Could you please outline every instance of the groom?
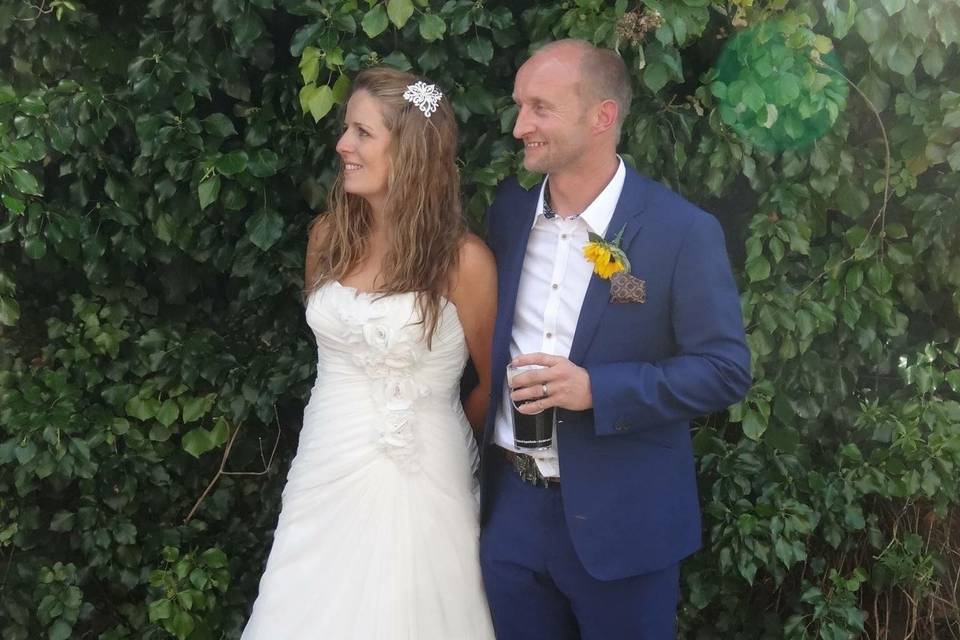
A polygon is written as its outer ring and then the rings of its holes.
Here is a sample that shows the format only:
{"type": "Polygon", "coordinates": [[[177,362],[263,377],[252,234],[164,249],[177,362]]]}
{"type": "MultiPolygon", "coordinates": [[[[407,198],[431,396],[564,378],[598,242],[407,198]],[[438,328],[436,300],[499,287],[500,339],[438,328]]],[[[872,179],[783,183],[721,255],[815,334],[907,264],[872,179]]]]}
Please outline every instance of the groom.
{"type": "MultiPolygon", "coordinates": [[[[483,442],[481,565],[498,640],[632,639],[664,640],[674,637],[680,561],[700,547],[700,519],[688,421],[738,402],[750,386],[749,362],[737,294],[718,221],[659,184],[637,174],[615,154],[631,95],[627,71],[619,55],[581,41],[565,40],[542,47],[517,71],[513,95],[519,111],[512,135],[523,141],[525,168],[548,176],[538,187],[525,192],[513,179],[502,185],[488,213],[488,240],[498,262],[499,306],[493,345],[493,394],[483,442]],[[525,413],[556,412],[551,449],[528,454],[514,447],[511,400],[525,413]],[[630,267],[606,280],[583,253],[590,232],[619,243],[630,267]],[[510,361],[546,367],[514,378],[514,391],[505,388],[504,370],[510,361]]],[[[600,260],[606,267],[617,267],[603,254],[600,260]]]]}

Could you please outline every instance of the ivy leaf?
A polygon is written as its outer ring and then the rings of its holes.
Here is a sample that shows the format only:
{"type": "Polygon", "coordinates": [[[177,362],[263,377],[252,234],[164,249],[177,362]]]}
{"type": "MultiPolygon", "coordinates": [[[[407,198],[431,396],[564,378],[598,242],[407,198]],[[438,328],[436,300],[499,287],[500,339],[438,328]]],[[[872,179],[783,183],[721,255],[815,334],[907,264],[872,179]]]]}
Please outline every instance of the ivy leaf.
{"type": "Polygon", "coordinates": [[[779,77],[776,84],[776,93],[775,97],[777,104],[784,105],[788,105],[799,97],[801,89],[797,76],[791,73],[784,72],[779,77]]]}
{"type": "Polygon", "coordinates": [[[171,399],[167,399],[161,406],[156,415],[157,420],[163,425],[168,427],[175,422],[179,414],[179,407],[175,400],[171,399]]]}
{"type": "Polygon", "coordinates": [[[904,76],[908,76],[912,74],[916,66],[919,52],[909,49],[904,41],[899,41],[892,46],[887,52],[886,62],[890,69],[904,76]]]}
{"type": "Polygon", "coordinates": [[[326,21],[321,20],[304,26],[295,32],[291,40],[290,49],[291,56],[296,57],[300,57],[306,46],[313,42],[316,35],[324,31],[327,26],[326,21]]]}
{"type": "Polygon", "coordinates": [[[272,247],[281,236],[283,231],[284,223],[283,218],[275,211],[268,209],[262,209],[248,219],[245,226],[250,238],[251,242],[263,251],[265,251],[272,247]]]}
{"type": "Polygon", "coordinates": [[[0,296],[0,324],[8,326],[14,326],[18,322],[20,315],[20,311],[19,306],[16,300],[5,296],[0,296]]]}
{"type": "Polygon", "coordinates": [[[254,152],[253,156],[251,157],[247,168],[250,173],[256,177],[262,178],[270,176],[276,173],[279,163],[278,155],[273,150],[262,148],[254,152]]]}
{"type": "Polygon", "coordinates": [[[332,90],[332,98],[335,104],[343,104],[349,92],[350,82],[348,75],[342,72],[334,84],[332,90]]]}
{"type": "Polygon", "coordinates": [[[48,633],[48,640],[68,640],[73,634],[73,627],[63,619],[59,617],[51,626],[48,633]]]}
{"type": "Polygon", "coordinates": [[[235,44],[239,47],[244,48],[251,44],[262,35],[264,28],[264,23],[256,11],[248,10],[237,20],[233,24],[232,30],[235,44]]]}
{"type": "Polygon", "coordinates": [[[880,262],[876,262],[868,269],[867,278],[870,284],[879,294],[884,295],[889,292],[892,287],[893,278],[888,269],[880,262]]]}
{"type": "Polygon", "coordinates": [[[36,235],[31,235],[24,239],[23,246],[25,254],[32,259],[38,260],[44,257],[47,252],[47,244],[43,237],[36,235]]]}
{"type": "Polygon", "coordinates": [[[839,39],[845,38],[850,29],[853,25],[857,11],[857,5],[853,0],[849,1],[847,10],[843,11],[839,9],[837,0],[825,0],[823,4],[828,21],[833,26],[834,32],[834,36],[839,39]]]}
{"type": "Polygon", "coordinates": [[[215,164],[218,171],[226,176],[233,176],[245,170],[248,163],[248,154],[244,151],[234,151],[221,156],[217,159],[215,164]]]}
{"type": "Polygon", "coordinates": [[[215,448],[210,432],[200,426],[191,430],[184,435],[181,441],[181,448],[194,457],[198,458],[205,453],[215,448]]]}
{"type": "Polygon", "coordinates": [[[759,110],[765,103],[766,98],[763,89],[757,84],[751,81],[744,87],[742,95],[742,101],[750,110],[755,112],[759,110]]]}
{"type": "Polygon", "coordinates": [[[960,393],[960,369],[955,369],[946,373],[945,378],[947,382],[951,388],[955,393],[960,393]]]}
{"type": "Polygon", "coordinates": [[[960,142],[955,142],[951,147],[947,157],[948,163],[953,171],[960,171],[960,142]]]}
{"type": "Polygon", "coordinates": [[[878,112],[883,112],[888,107],[890,92],[890,85],[879,78],[876,74],[871,71],[864,76],[859,87],[871,102],[878,112]]]}
{"type": "Polygon", "coordinates": [[[309,112],[309,102],[314,93],[318,90],[315,84],[305,84],[300,90],[298,94],[299,101],[302,111],[305,113],[309,112]]]}
{"type": "Polygon", "coordinates": [[[216,569],[226,567],[228,562],[226,554],[221,549],[214,547],[203,552],[200,557],[208,567],[216,569]]]}
{"type": "Polygon", "coordinates": [[[329,86],[324,85],[317,88],[308,99],[308,108],[315,122],[319,122],[331,109],[334,103],[332,91],[329,86]]]}
{"type": "Polygon", "coordinates": [[[220,178],[217,174],[201,182],[198,187],[198,194],[201,210],[205,209],[218,198],[220,190],[220,178]]]}
{"type": "Polygon", "coordinates": [[[413,13],[414,9],[411,0],[388,0],[387,7],[387,14],[390,20],[398,29],[403,27],[407,22],[413,13]]]}
{"type": "Polygon", "coordinates": [[[878,41],[886,32],[887,28],[887,20],[880,11],[873,7],[868,7],[857,14],[856,21],[857,32],[868,45],[878,41]]]}
{"type": "Polygon", "coordinates": [[[880,0],[881,3],[886,11],[888,15],[892,16],[904,9],[906,5],[906,0],[880,0]]]}
{"type": "Polygon", "coordinates": [[[656,93],[665,86],[669,78],[669,69],[662,63],[658,61],[648,63],[643,72],[643,83],[654,93],[656,93]]]}
{"type": "Polygon", "coordinates": [[[52,517],[49,529],[50,531],[59,532],[67,532],[72,530],[74,526],[75,514],[68,511],[59,511],[52,517]]]}
{"type": "Polygon", "coordinates": [[[751,282],[758,282],[764,280],[769,277],[771,269],[769,261],[764,256],[760,256],[755,259],[748,261],[746,265],[746,269],[748,277],[751,282]]]}
{"type": "Polygon", "coordinates": [[[743,434],[752,440],[759,441],[767,427],[766,422],[757,412],[750,410],[744,415],[742,423],[743,434]]]}
{"type": "Polygon", "coordinates": [[[402,71],[411,71],[412,66],[408,58],[401,51],[394,51],[383,58],[383,64],[402,71]]]}
{"type": "Polygon", "coordinates": [[[491,61],[493,54],[493,48],[492,44],[487,38],[477,37],[469,40],[466,46],[467,53],[470,58],[478,63],[486,65],[491,61]]]}
{"type": "Polygon", "coordinates": [[[306,47],[303,52],[301,59],[298,65],[304,84],[311,84],[315,82],[318,76],[319,70],[319,50],[314,47],[306,47]]]}
{"type": "Polygon", "coordinates": [[[210,134],[221,138],[225,138],[237,134],[236,130],[233,123],[229,117],[221,113],[214,113],[204,118],[202,122],[205,130],[210,134]]]}
{"type": "Polygon", "coordinates": [[[467,32],[470,27],[473,23],[473,13],[470,8],[461,6],[456,9],[453,13],[450,25],[450,29],[451,35],[462,35],[467,32]]]}
{"type": "Polygon", "coordinates": [[[225,418],[220,417],[216,422],[211,432],[211,439],[215,446],[220,446],[226,442],[230,434],[230,428],[225,418]]]}
{"type": "Polygon", "coordinates": [[[40,188],[37,180],[32,173],[24,169],[16,168],[11,171],[12,180],[15,188],[23,194],[34,195],[40,195],[40,188]]]}
{"type": "Polygon", "coordinates": [[[193,422],[210,410],[215,399],[215,395],[210,394],[204,396],[185,398],[180,397],[180,402],[182,409],[182,420],[186,423],[193,422]]]}
{"type": "Polygon", "coordinates": [[[125,405],[125,410],[127,414],[140,420],[145,421],[154,417],[159,408],[159,404],[155,399],[149,398],[144,398],[140,396],[134,396],[129,399],[125,405]]]}
{"type": "Polygon", "coordinates": [[[8,194],[2,194],[2,203],[12,212],[16,214],[22,214],[27,205],[23,201],[8,194]]]}
{"type": "Polygon", "coordinates": [[[151,622],[168,619],[172,613],[172,604],[170,600],[162,599],[150,603],[148,607],[148,617],[151,622]]]}
{"type": "Polygon", "coordinates": [[[426,41],[431,42],[442,38],[446,30],[446,25],[444,21],[441,17],[434,14],[427,14],[420,19],[419,24],[419,31],[422,38],[426,41]]]}
{"type": "Polygon", "coordinates": [[[921,57],[921,62],[925,72],[932,77],[935,78],[939,76],[945,64],[945,51],[939,47],[935,47],[928,44],[921,57]]]}
{"type": "Polygon", "coordinates": [[[493,96],[487,91],[483,87],[474,85],[467,89],[467,91],[463,94],[462,99],[467,108],[473,113],[485,115],[493,115],[495,112],[495,106],[493,96]]]}
{"type": "Polygon", "coordinates": [[[385,31],[389,23],[387,13],[383,4],[377,4],[365,14],[361,22],[361,27],[368,37],[375,38],[385,31]]]}

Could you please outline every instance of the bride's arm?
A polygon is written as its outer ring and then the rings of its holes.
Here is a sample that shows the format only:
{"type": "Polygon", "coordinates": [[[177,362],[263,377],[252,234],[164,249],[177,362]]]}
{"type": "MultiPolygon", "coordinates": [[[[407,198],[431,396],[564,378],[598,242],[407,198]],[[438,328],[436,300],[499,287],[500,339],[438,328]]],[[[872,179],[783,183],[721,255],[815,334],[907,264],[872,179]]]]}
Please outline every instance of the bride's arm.
{"type": "Polygon", "coordinates": [[[460,322],[463,328],[470,356],[478,375],[479,383],[468,395],[464,403],[464,411],[473,428],[479,431],[483,429],[489,400],[491,374],[490,369],[493,330],[496,313],[497,296],[496,287],[496,269],[493,255],[482,240],[473,234],[468,234],[461,247],[458,266],[451,283],[449,298],[456,306],[460,322]]]}

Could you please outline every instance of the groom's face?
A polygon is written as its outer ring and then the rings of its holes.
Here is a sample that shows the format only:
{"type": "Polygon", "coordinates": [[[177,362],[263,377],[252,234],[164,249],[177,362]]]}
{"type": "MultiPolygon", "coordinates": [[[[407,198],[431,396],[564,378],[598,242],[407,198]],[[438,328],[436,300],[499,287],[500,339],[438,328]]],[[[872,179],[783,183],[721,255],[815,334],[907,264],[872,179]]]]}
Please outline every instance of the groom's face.
{"type": "Polygon", "coordinates": [[[586,147],[591,143],[590,128],[580,92],[580,57],[576,52],[566,49],[559,49],[535,55],[522,66],[516,75],[513,97],[519,111],[512,135],[524,143],[524,167],[538,173],[556,173],[574,166],[581,158],[586,147]]]}

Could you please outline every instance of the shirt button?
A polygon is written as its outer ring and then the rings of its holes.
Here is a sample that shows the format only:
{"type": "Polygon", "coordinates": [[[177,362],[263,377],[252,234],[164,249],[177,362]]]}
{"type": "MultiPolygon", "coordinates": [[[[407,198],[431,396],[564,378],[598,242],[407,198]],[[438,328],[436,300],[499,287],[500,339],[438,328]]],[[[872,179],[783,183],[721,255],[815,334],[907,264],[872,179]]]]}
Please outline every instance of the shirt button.
{"type": "Polygon", "coordinates": [[[547,338],[552,338],[552,333],[550,332],[548,332],[545,334],[547,338]]]}
{"type": "Polygon", "coordinates": [[[553,283],[555,284],[552,284],[552,289],[558,289],[559,285],[557,283],[553,283]]]}
{"type": "Polygon", "coordinates": [[[566,240],[568,237],[568,235],[566,234],[562,234],[561,237],[561,239],[566,240]]]}

